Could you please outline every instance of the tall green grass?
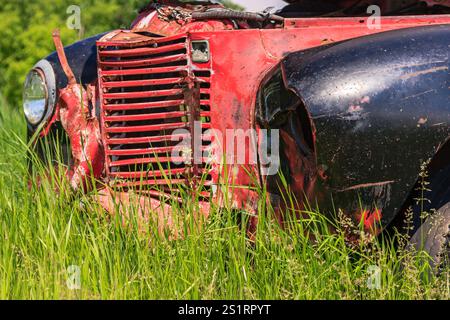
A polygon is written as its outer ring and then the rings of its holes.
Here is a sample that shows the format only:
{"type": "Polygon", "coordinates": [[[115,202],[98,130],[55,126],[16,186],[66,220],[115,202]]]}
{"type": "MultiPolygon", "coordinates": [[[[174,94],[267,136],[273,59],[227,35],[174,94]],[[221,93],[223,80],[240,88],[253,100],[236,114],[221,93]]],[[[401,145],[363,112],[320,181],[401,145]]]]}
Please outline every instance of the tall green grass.
{"type": "MultiPolygon", "coordinates": [[[[181,240],[171,240],[168,235],[160,235],[151,224],[146,232],[139,231],[134,219],[124,228],[120,215],[109,216],[90,196],[71,192],[61,173],[53,172],[54,177],[60,176],[59,186],[60,192],[56,192],[56,179],[37,182],[29,173],[26,160],[25,124],[21,113],[5,106],[1,110],[0,148],[0,299],[436,299],[449,299],[450,295],[448,272],[439,278],[430,276],[426,265],[402,248],[394,248],[390,241],[366,241],[355,247],[347,245],[340,223],[336,223],[337,232],[331,233],[328,228],[329,222],[316,210],[310,210],[307,218],[290,221],[284,230],[271,218],[271,211],[263,200],[259,203],[260,222],[254,244],[248,241],[245,230],[245,214],[226,209],[215,208],[204,227],[196,228],[192,219],[196,202],[188,197],[174,209],[189,230],[181,240]],[[73,290],[67,285],[75,274],[69,266],[79,266],[81,288],[73,290]],[[380,269],[380,287],[367,286],[373,268],[380,269]]],[[[129,212],[137,212],[136,204],[130,204],[129,212]]],[[[263,187],[260,198],[264,199],[263,187]]]]}

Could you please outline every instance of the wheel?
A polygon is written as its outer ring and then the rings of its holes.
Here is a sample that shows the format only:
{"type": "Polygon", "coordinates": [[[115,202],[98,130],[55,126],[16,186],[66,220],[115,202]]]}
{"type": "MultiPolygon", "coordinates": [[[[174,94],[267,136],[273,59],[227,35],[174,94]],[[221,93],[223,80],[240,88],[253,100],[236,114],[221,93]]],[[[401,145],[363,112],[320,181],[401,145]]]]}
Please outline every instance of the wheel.
{"type": "Polygon", "coordinates": [[[448,203],[437,211],[434,215],[429,217],[420,227],[413,236],[410,241],[411,246],[418,251],[422,250],[428,253],[430,257],[430,264],[434,272],[438,274],[445,268],[450,266],[450,203],[448,203]]]}

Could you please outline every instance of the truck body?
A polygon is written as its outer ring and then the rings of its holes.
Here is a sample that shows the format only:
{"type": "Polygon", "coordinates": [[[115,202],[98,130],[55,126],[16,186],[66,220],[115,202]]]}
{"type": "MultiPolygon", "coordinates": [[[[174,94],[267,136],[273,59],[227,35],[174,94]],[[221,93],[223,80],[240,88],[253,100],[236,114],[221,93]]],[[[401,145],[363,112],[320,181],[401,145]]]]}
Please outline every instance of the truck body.
{"type": "MultiPolygon", "coordinates": [[[[450,19],[449,2],[416,1],[420,6],[411,11],[391,11],[396,1],[378,1],[381,17],[344,11],[355,6],[353,1],[340,1],[339,8],[327,9],[325,0],[321,12],[294,11],[303,1],[290,5],[276,14],[235,12],[213,3],[183,3],[175,1],[159,1],[143,8],[129,30],[116,30],[87,39],[63,48],[56,32],[54,36],[57,50],[37,64],[34,70],[44,79],[48,95],[44,113],[36,125],[28,122],[30,137],[38,131],[40,141],[57,132],[67,136],[71,152],[67,158],[67,174],[73,189],[89,190],[93,179],[101,189],[98,199],[109,211],[113,210],[113,198],[130,201],[130,190],[138,190],[147,214],[157,214],[162,220],[171,216],[171,208],[164,199],[180,197],[184,192],[194,192],[199,200],[199,214],[208,217],[212,205],[221,207],[226,201],[235,209],[251,213],[249,232],[255,232],[258,218],[259,185],[267,188],[267,200],[275,210],[281,223],[286,212],[302,212],[307,204],[327,212],[340,210],[374,234],[402,226],[408,208],[414,207],[425,172],[433,191],[425,206],[437,209],[450,201],[450,19]],[[286,193],[292,194],[296,201],[292,205],[283,200],[286,193]]],[[[421,225],[416,214],[416,229],[421,225]]]]}

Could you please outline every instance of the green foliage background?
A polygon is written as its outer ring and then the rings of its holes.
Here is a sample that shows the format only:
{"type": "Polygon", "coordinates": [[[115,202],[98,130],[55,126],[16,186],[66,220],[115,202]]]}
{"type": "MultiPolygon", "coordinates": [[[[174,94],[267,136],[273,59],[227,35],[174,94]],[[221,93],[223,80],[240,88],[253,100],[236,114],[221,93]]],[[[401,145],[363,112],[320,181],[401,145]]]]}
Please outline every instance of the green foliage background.
{"type": "MultiPolygon", "coordinates": [[[[0,101],[4,100],[14,106],[20,106],[22,85],[26,75],[32,66],[42,58],[46,56],[54,50],[51,34],[55,28],[60,28],[63,43],[67,45],[83,38],[117,28],[127,28],[136,16],[138,9],[151,1],[147,0],[25,0],[3,0],[0,9],[0,101]],[[72,5],[78,5],[81,9],[81,21],[83,29],[79,32],[68,28],[66,22],[72,12],[67,13],[67,8],[72,5]]],[[[228,0],[223,0],[224,4],[235,9],[241,10],[241,7],[228,0]]]]}

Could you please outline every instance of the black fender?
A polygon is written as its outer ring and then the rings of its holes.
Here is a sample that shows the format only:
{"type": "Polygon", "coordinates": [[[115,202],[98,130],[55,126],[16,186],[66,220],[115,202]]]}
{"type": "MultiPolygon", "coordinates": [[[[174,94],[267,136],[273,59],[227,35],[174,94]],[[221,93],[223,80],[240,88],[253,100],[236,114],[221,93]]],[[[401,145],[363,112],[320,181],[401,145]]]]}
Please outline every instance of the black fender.
{"type": "MultiPolygon", "coordinates": [[[[407,200],[418,180],[422,165],[434,156],[450,137],[450,25],[437,25],[386,32],[299,52],[289,54],[281,63],[285,86],[296,93],[307,111],[315,129],[315,149],[318,167],[325,171],[325,187],[332,194],[326,197],[333,200],[333,207],[355,212],[365,209],[381,209],[383,226],[391,222],[407,200]]],[[[448,189],[448,185],[440,188],[448,189]]]]}
{"type": "MultiPolygon", "coordinates": [[[[103,33],[77,42],[64,48],[68,62],[78,82],[85,85],[92,83],[97,80],[97,54],[96,41],[100,39],[100,38],[107,33],[103,33]]],[[[56,83],[57,89],[61,89],[67,86],[67,78],[64,73],[57,55],[56,51],[45,58],[52,66],[55,73],[56,83]]]]}
{"type": "MultiPolygon", "coordinates": [[[[73,72],[75,77],[80,84],[87,85],[95,82],[98,78],[97,67],[97,54],[96,41],[100,39],[105,33],[103,33],[77,42],[64,48],[69,65],[73,72]]],[[[64,88],[68,85],[68,80],[59,61],[58,55],[55,51],[39,62],[33,67],[41,70],[45,75],[49,100],[49,104],[43,121],[47,121],[54,113],[56,104],[58,100],[59,90],[64,88]]],[[[36,130],[37,126],[33,126],[28,123],[27,126],[31,135],[36,130]]]]}
{"type": "MultiPolygon", "coordinates": [[[[83,85],[87,85],[95,82],[98,78],[96,41],[107,33],[103,33],[74,43],[64,48],[65,53],[69,64],[78,82],[83,85]]],[[[47,85],[53,104],[48,112],[46,119],[50,118],[54,112],[56,103],[58,99],[59,90],[65,88],[69,82],[63,70],[56,51],[55,51],[37,63],[34,67],[45,69],[47,81],[47,85]]],[[[56,122],[52,126],[49,131],[47,138],[49,142],[55,139],[64,145],[64,149],[57,153],[65,155],[63,160],[67,164],[70,162],[68,154],[67,145],[67,136],[60,123],[56,122]]],[[[48,144],[40,142],[34,145],[35,150],[41,159],[45,159],[47,151],[52,151],[50,157],[56,158],[56,151],[52,149],[54,147],[49,148],[48,144]]],[[[28,141],[35,133],[36,128],[27,123],[27,131],[28,141]]]]}

